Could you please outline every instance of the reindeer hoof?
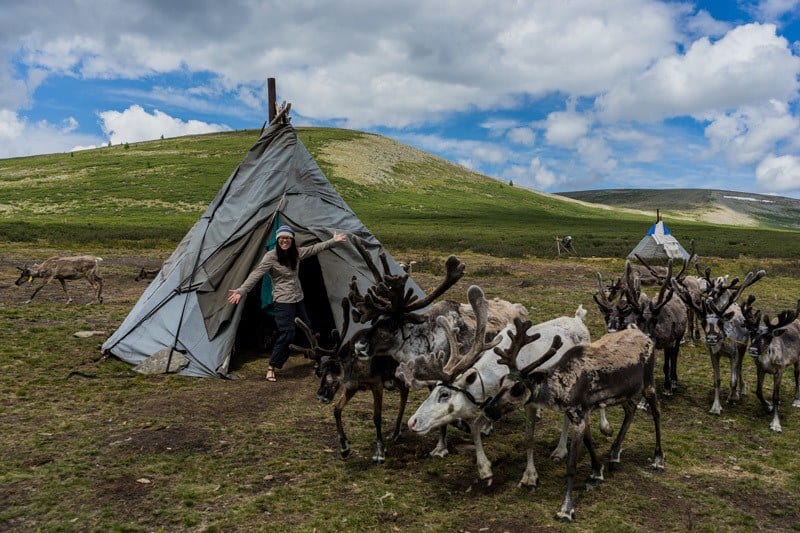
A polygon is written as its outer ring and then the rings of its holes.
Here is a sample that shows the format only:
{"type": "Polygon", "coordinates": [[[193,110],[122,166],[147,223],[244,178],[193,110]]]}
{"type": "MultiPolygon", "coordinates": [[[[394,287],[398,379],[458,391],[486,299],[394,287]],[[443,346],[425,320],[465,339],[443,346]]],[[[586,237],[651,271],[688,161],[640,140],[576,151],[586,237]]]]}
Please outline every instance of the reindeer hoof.
{"type": "Polygon", "coordinates": [[[492,486],[493,481],[493,477],[489,477],[484,480],[486,484],[486,488],[488,488],[492,486]]]}
{"type": "Polygon", "coordinates": [[[561,511],[557,512],[555,518],[561,522],[570,523],[574,520],[575,516],[574,508],[567,511],[561,511]]]}
{"type": "Polygon", "coordinates": [[[381,465],[385,463],[385,457],[373,456],[372,461],[373,464],[376,465],[381,465]]]}

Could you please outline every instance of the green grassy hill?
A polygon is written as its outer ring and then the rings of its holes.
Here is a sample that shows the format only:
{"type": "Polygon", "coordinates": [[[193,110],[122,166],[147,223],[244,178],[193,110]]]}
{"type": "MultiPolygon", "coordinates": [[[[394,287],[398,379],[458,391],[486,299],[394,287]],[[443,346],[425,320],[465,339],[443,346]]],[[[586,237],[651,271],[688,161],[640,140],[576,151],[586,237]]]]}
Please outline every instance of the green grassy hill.
{"type": "MultiPolygon", "coordinates": [[[[582,256],[624,257],[642,237],[654,218],[650,215],[625,210],[594,207],[508,185],[384,137],[354,131],[323,128],[298,128],[299,136],[339,192],[367,226],[391,249],[469,250],[509,257],[555,255],[554,236],[572,235],[582,256]]],[[[171,247],[187,232],[255,141],[259,132],[252,130],[142,142],[79,152],[0,160],[0,240],[56,247],[102,248],[171,247]]],[[[686,245],[694,238],[699,254],[717,256],[800,257],[796,231],[784,231],[774,227],[741,227],[688,220],[678,212],[673,220],[669,210],[661,210],[672,231],[686,245]]]]}

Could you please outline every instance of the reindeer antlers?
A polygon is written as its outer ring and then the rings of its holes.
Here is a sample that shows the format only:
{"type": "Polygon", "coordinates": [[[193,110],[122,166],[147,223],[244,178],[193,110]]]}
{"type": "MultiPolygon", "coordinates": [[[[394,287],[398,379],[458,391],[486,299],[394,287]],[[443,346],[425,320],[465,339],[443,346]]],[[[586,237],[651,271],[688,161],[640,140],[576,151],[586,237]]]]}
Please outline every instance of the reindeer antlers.
{"type": "Polygon", "coordinates": [[[442,328],[448,340],[450,350],[448,355],[444,351],[426,356],[418,357],[413,362],[400,363],[396,375],[403,378],[410,387],[415,388],[434,384],[438,381],[449,382],[472,366],[484,352],[496,346],[502,339],[498,336],[489,343],[485,342],[485,335],[488,318],[488,303],[481,288],[473,285],[468,289],[468,298],[476,317],[477,323],[474,339],[468,351],[463,354],[459,353],[461,346],[457,338],[459,330],[451,318],[444,315],[437,316],[436,323],[442,328]],[[426,379],[421,380],[416,377],[422,374],[426,379]]]}
{"type": "Polygon", "coordinates": [[[427,296],[421,299],[410,289],[406,290],[405,286],[408,279],[408,274],[397,275],[391,274],[385,253],[379,255],[383,269],[383,274],[381,274],[364,244],[363,240],[353,235],[353,242],[357,250],[369,267],[375,280],[375,284],[367,290],[366,294],[362,295],[358,288],[355,276],[351,281],[349,298],[354,307],[353,312],[353,319],[361,323],[372,322],[373,324],[382,316],[388,315],[416,322],[423,321],[422,317],[413,313],[427,306],[451,287],[464,275],[465,265],[455,256],[448,257],[446,264],[446,277],[437,288],[427,296]]]}
{"type": "Polygon", "coordinates": [[[319,334],[315,334],[307,324],[303,320],[298,317],[295,318],[295,323],[303,333],[309,342],[309,348],[291,344],[290,349],[302,353],[308,358],[318,360],[323,356],[327,356],[334,357],[338,355],[342,347],[342,343],[349,328],[349,320],[350,304],[346,298],[341,301],[343,312],[343,325],[341,334],[338,330],[333,330],[331,334],[334,341],[334,346],[330,349],[323,348],[319,344],[319,334]]]}

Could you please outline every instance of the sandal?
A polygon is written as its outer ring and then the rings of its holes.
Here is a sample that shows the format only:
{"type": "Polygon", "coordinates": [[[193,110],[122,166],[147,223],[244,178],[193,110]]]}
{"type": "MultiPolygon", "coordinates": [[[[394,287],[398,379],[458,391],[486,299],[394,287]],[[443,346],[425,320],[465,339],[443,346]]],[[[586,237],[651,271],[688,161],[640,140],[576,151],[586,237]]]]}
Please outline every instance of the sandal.
{"type": "Polygon", "coordinates": [[[266,381],[272,382],[276,382],[276,380],[275,371],[273,367],[268,367],[266,375],[266,381]]]}

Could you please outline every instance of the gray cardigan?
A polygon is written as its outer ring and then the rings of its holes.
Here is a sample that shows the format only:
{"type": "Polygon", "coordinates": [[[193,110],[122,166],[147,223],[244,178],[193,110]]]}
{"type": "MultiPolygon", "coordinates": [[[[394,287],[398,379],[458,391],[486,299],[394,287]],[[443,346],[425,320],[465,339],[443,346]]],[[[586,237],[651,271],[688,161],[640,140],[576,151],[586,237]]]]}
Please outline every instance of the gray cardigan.
{"type": "MultiPolygon", "coordinates": [[[[273,290],[273,300],[278,303],[295,303],[303,300],[304,296],[299,277],[299,264],[297,270],[292,270],[282,265],[278,261],[276,251],[274,249],[265,253],[258,265],[248,276],[241,286],[234,290],[243,296],[249,292],[266,273],[272,277],[273,290]]],[[[329,240],[312,245],[298,248],[299,260],[315,255],[340,243],[330,238],[329,240]]]]}

